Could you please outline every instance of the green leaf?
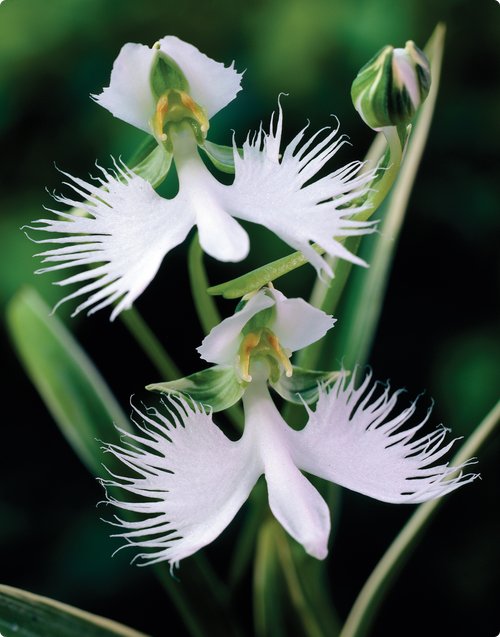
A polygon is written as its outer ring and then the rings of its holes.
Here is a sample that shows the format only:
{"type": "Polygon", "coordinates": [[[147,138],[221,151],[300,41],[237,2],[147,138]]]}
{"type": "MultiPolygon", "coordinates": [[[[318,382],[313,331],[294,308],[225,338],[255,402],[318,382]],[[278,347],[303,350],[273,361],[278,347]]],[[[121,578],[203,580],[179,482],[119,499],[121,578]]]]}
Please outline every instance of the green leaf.
{"type": "Polygon", "coordinates": [[[312,404],[318,400],[320,387],[331,384],[339,376],[340,372],[331,372],[307,370],[293,365],[293,373],[291,377],[281,374],[277,382],[271,384],[275,391],[282,397],[289,402],[302,405],[303,403],[312,404]]]}
{"type": "Polygon", "coordinates": [[[242,396],[245,390],[245,384],[239,381],[232,366],[225,367],[217,365],[178,380],[167,382],[149,384],[145,388],[151,391],[181,395],[195,402],[208,406],[215,412],[223,411],[236,403],[242,396]]]}
{"type": "Polygon", "coordinates": [[[276,534],[279,529],[275,518],[268,518],[262,525],[258,535],[256,552],[254,564],[253,582],[254,620],[256,636],[261,637],[286,637],[287,633],[283,618],[284,581],[278,559],[276,534]]]}
{"type": "MultiPolygon", "coordinates": [[[[387,550],[369,577],[359,594],[350,612],[339,637],[368,637],[375,616],[391,586],[413,552],[432,518],[448,498],[439,498],[425,503],[418,506],[414,513],[387,550]]],[[[497,403],[476,429],[452,460],[450,465],[460,465],[475,455],[500,423],[500,402],[497,403]]]]}
{"type": "MultiPolygon", "coordinates": [[[[234,150],[232,146],[219,145],[207,140],[200,147],[215,167],[223,172],[231,174],[235,174],[234,155],[234,150]]],[[[238,153],[242,156],[242,150],[238,148],[238,153]]]]}
{"type": "MultiPolygon", "coordinates": [[[[363,255],[370,265],[367,271],[356,271],[350,287],[343,313],[346,318],[332,337],[335,346],[330,350],[342,354],[344,363],[348,369],[357,364],[364,365],[368,358],[378,324],[390,271],[400,232],[427,138],[437,97],[444,44],[445,28],[439,24],[424,49],[431,62],[432,83],[429,95],[420,111],[406,150],[404,162],[382,217],[378,233],[367,238],[364,244],[368,249],[363,255]]],[[[320,360],[321,365],[328,366],[328,362],[324,358],[320,360]]]]}
{"type": "Polygon", "coordinates": [[[0,584],[0,634],[4,637],[147,637],[146,635],[116,622],[81,610],[45,597],[39,596],[26,591],[6,586],[0,584]]]}
{"type": "Polygon", "coordinates": [[[309,637],[335,637],[338,633],[338,621],[333,611],[332,606],[326,599],[325,592],[328,591],[326,572],[323,563],[307,555],[302,546],[289,537],[275,519],[274,538],[277,554],[292,604],[303,629],[303,634],[309,637]]]}
{"type": "Polygon", "coordinates": [[[7,311],[7,324],[15,347],[28,375],[42,397],[62,432],[79,457],[94,475],[102,475],[102,454],[99,441],[119,442],[119,437],[113,423],[126,430],[130,430],[129,422],[94,365],[59,319],[50,314],[50,310],[34,290],[27,288],[18,293],[9,304],[7,311]]]}

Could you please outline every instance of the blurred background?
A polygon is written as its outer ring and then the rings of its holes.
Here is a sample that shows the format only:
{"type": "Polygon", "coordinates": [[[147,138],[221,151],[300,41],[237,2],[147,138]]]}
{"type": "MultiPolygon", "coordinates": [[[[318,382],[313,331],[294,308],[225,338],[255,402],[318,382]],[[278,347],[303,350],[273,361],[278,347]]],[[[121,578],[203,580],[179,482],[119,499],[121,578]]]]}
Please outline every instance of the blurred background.
{"type": "MultiPolygon", "coordinates": [[[[0,174],[0,305],[3,316],[9,299],[24,285],[34,285],[51,306],[61,295],[48,276],[34,276],[36,247],[20,232],[20,226],[44,215],[42,206],[53,206],[49,191],[60,191],[62,179],[55,166],[81,177],[93,172],[95,160],[107,167],[110,155],[128,157],[142,139],[142,133],[115,118],[88,98],[108,84],[112,63],[122,45],[130,41],[150,44],[166,34],[178,35],[215,59],[246,70],[240,96],[213,120],[209,137],[217,143],[229,143],[233,128],[239,142],[263,120],[266,125],[282,91],[287,141],[309,119],[314,130],[330,123],[330,113],[337,115],[353,146],[344,146],[335,160],[337,166],[364,156],[373,136],[351,106],[350,85],[359,68],[384,44],[402,45],[411,38],[422,48],[439,20],[447,24],[444,66],[434,121],[396,256],[384,310],[370,362],[378,379],[390,378],[394,387],[407,387],[410,399],[425,390],[424,401],[436,400],[433,422],[452,427],[454,434],[467,436],[495,403],[498,393],[500,343],[494,330],[498,327],[499,133],[500,5],[494,0],[407,0],[397,3],[387,0],[186,0],[176,3],[157,0],[5,0],[0,7],[0,127],[2,162],[0,174]]],[[[0,477],[0,582],[36,592],[127,623],[156,637],[175,627],[176,636],[186,634],[152,573],[129,565],[130,555],[110,556],[116,546],[95,507],[103,492],[65,442],[23,371],[4,331],[1,342],[3,383],[0,477]]],[[[373,635],[497,635],[500,628],[497,602],[500,585],[498,462],[499,435],[480,452],[481,481],[448,498],[377,617],[373,635]]],[[[347,492],[329,564],[332,594],[341,616],[345,617],[361,585],[411,512],[411,507],[392,507],[347,492]]],[[[187,242],[168,256],[159,275],[135,304],[186,374],[201,369],[195,350],[203,336],[191,306],[185,262],[187,242]]],[[[95,362],[125,409],[131,394],[152,400],[141,387],[160,378],[120,322],[109,323],[109,312],[68,320],[70,308],[58,311],[95,362]]],[[[211,283],[218,283],[289,251],[264,230],[252,228],[252,257],[234,267],[206,260],[211,283]]],[[[300,275],[283,278],[281,289],[291,296],[307,295],[315,271],[302,267],[300,275]]],[[[242,614],[251,624],[250,579],[237,592],[242,614]]],[[[235,538],[230,528],[210,551],[216,562],[235,538]]],[[[235,305],[225,301],[220,308],[227,316],[235,305]]]]}

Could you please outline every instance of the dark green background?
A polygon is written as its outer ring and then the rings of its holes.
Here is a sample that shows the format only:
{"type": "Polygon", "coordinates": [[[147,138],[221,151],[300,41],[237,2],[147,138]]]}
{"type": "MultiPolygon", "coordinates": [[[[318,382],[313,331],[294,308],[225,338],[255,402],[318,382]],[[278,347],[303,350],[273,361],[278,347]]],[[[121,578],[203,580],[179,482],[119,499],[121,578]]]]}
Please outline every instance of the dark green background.
{"type": "MultiPolygon", "coordinates": [[[[430,136],[397,253],[384,312],[371,360],[376,377],[407,387],[410,398],[424,390],[437,400],[433,420],[453,427],[455,433],[467,435],[492,406],[498,394],[498,283],[499,119],[500,5],[494,0],[466,1],[454,0],[276,0],[267,2],[123,0],[6,0],[0,7],[0,133],[1,137],[0,296],[1,309],[22,284],[36,285],[50,304],[59,298],[60,290],[49,285],[50,278],[33,276],[35,249],[18,227],[43,215],[42,205],[53,205],[45,189],[59,191],[62,180],[54,165],[82,177],[94,171],[94,161],[107,165],[110,155],[128,157],[142,137],[140,132],[114,118],[88,98],[108,83],[111,65],[122,44],[129,41],[151,43],[169,33],[189,41],[214,58],[246,70],[241,95],[212,122],[210,139],[229,144],[233,128],[239,141],[262,120],[267,124],[279,92],[284,92],[285,136],[287,140],[310,118],[313,130],[329,123],[329,113],[336,114],[354,146],[344,147],[335,159],[336,166],[364,155],[372,136],[350,105],[349,86],[358,69],[384,44],[402,45],[410,38],[422,47],[438,21],[445,21],[448,28],[441,89],[430,136]]],[[[3,409],[0,466],[0,582],[32,590],[116,619],[156,635],[183,635],[175,614],[148,570],[128,566],[127,555],[109,556],[115,546],[94,505],[103,493],[61,438],[4,337],[2,341],[3,409]]],[[[386,602],[373,635],[495,635],[499,632],[498,593],[500,589],[497,436],[479,455],[483,480],[450,497],[386,602]]],[[[341,614],[345,616],[360,586],[410,512],[410,508],[385,505],[348,493],[330,560],[332,592],[341,614]]],[[[190,303],[183,246],[168,256],[160,274],[136,304],[186,372],[201,368],[194,349],[202,337],[190,303]]],[[[143,399],[143,385],[160,379],[118,321],[110,325],[106,311],[94,317],[71,320],[71,325],[125,407],[132,393],[143,399]]],[[[262,230],[254,230],[252,258],[234,268],[210,261],[209,272],[214,284],[288,250],[262,230]]],[[[282,289],[291,295],[305,294],[314,272],[304,267],[299,277],[283,279],[282,289]]],[[[223,573],[226,551],[233,541],[237,522],[209,551],[223,573]]],[[[250,627],[250,585],[247,581],[237,594],[242,616],[250,627]]],[[[234,306],[226,302],[221,309],[228,314],[234,306]]]]}

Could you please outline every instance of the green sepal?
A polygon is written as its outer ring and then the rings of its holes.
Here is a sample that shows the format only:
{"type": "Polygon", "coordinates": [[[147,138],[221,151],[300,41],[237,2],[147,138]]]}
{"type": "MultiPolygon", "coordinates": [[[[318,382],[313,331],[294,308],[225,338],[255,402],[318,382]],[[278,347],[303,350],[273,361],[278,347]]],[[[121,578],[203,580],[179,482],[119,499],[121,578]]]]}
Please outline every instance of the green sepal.
{"type": "Polygon", "coordinates": [[[164,53],[160,51],[158,51],[152,66],[150,76],[150,84],[152,92],[156,99],[160,98],[167,90],[174,89],[189,92],[189,83],[181,70],[174,60],[164,53]]]}
{"type": "Polygon", "coordinates": [[[147,136],[141,145],[128,161],[127,165],[133,172],[147,181],[155,188],[159,186],[165,179],[171,167],[173,155],[166,149],[164,145],[158,145],[158,142],[151,136],[147,136]]]}
{"type": "Polygon", "coordinates": [[[132,168],[133,172],[147,181],[155,188],[159,186],[165,179],[171,167],[173,154],[166,149],[164,145],[157,145],[155,149],[143,160],[132,168]]]}
{"type": "Polygon", "coordinates": [[[159,383],[154,383],[146,386],[146,390],[179,395],[192,401],[207,406],[214,412],[222,411],[232,406],[242,397],[247,383],[239,380],[236,375],[232,366],[220,366],[216,365],[207,369],[174,381],[159,383]]]}
{"type": "Polygon", "coordinates": [[[276,382],[271,382],[271,385],[278,394],[287,401],[296,404],[313,404],[318,400],[320,388],[329,385],[333,382],[340,376],[341,372],[324,371],[310,370],[295,366],[293,366],[293,373],[291,378],[282,373],[276,382]]]}
{"type": "MultiPolygon", "coordinates": [[[[223,172],[231,174],[235,174],[234,154],[234,150],[232,146],[227,146],[216,144],[207,140],[206,140],[200,147],[205,153],[208,158],[215,167],[223,172]]],[[[243,151],[237,148],[237,152],[242,156],[243,151]]]]}

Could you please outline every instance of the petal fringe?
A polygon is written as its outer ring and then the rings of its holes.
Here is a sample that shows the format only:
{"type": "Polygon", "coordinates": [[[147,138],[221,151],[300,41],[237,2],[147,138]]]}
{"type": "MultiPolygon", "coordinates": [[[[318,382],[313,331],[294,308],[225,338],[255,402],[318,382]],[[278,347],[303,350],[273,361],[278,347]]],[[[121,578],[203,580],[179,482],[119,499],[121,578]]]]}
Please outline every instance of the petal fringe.
{"type": "Polygon", "coordinates": [[[302,431],[290,431],[290,443],[297,466],[303,470],[379,500],[395,503],[418,503],[440,497],[476,479],[478,474],[464,474],[463,470],[475,461],[470,460],[456,467],[435,463],[448,452],[456,440],[444,444],[447,430],[442,426],[429,434],[417,438],[417,434],[429,419],[431,409],[422,421],[410,428],[403,428],[416,411],[416,401],[401,412],[396,412],[396,404],[402,390],[391,393],[389,385],[377,396],[378,383],[371,384],[371,373],[367,375],[359,388],[355,390],[355,373],[349,381],[345,371],[329,390],[322,389],[315,413],[309,410],[309,421],[302,431]]]}
{"type": "Polygon", "coordinates": [[[232,443],[213,422],[211,416],[202,408],[177,397],[169,398],[162,403],[161,410],[149,407],[144,413],[133,407],[140,421],[134,420],[140,433],[136,435],[122,430],[123,446],[109,444],[103,448],[129,469],[127,476],[116,476],[110,472],[112,479],[101,481],[107,492],[107,501],[122,510],[135,514],[136,519],[132,521],[116,517],[110,522],[121,530],[113,536],[127,540],[122,548],[146,549],[134,557],[142,565],[168,560],[172,567],[177,566],[179,561],[213,541],[228,525],[247,498],[262,470],[251,454],[244,438],[232,443]],[[116,488],[134,497],[126,500],[118,500],[109,491],[116,488]]]}
{"type": "Polygon", "coordinates": [[[334,172],[313,181],[319,172],[346,141],[344,137],[335,138],[339,128],[319,130],[307,140],[304,135],[307,127],[301,130],[280,155],[283,120],[282,108],[279,103],[277,122],[272,115],[269,133],[265,133],[262,128],[243,143],[243,157],[240,156],[234,143],[235,181],[227,190],[227,206],[233,216],[264,225],[296,250],[300,250],[321,275],[334,276],[331,267],[324,258],[315,251],[311,244],[316,243],[324,249],[329,256],[342,258],[361,265],[367,265],[364,261],[350,252],[337,239],[341,237],[355,236],[375,232],[375,222],[354,220],[353,216],[365,208],[355,202],[366,193],[374,175],[374,170],[359,174],[362,162],[353,162],[334,172]]]}
{"type": "Polygon", "coordinates": [[[61,234],[66,236],[39,240],[36,242],[60,244],[65,246],[39,253],[43,264],[51,264],[36,270],[37,274],[56,271],[77,266],[93,266],[57,282],[61,286],[91,281],[65,297],[54,308],[71,299],[86,295],[90,296],[73,311],[73,316],[86,309],[89,315],[113,303],[118,302],[111,315],[111,321],[123,310],[129,308],[156,274],[165,255],[184,240],[194,223],[194,214],[179,195],[171,200],[161,198],[146,181],[133,173],[124,164],[115,162],[113,172],[98,167],[104,177],[95,179],[96,185],[64,173],[70,181],[64,182],[84,200],[77,201],[65,196],[54,196],[57,202],[85,210],[87,217],[51,210],[60,219],[40,219],[27,228],[32,230],[61,234]]]}

